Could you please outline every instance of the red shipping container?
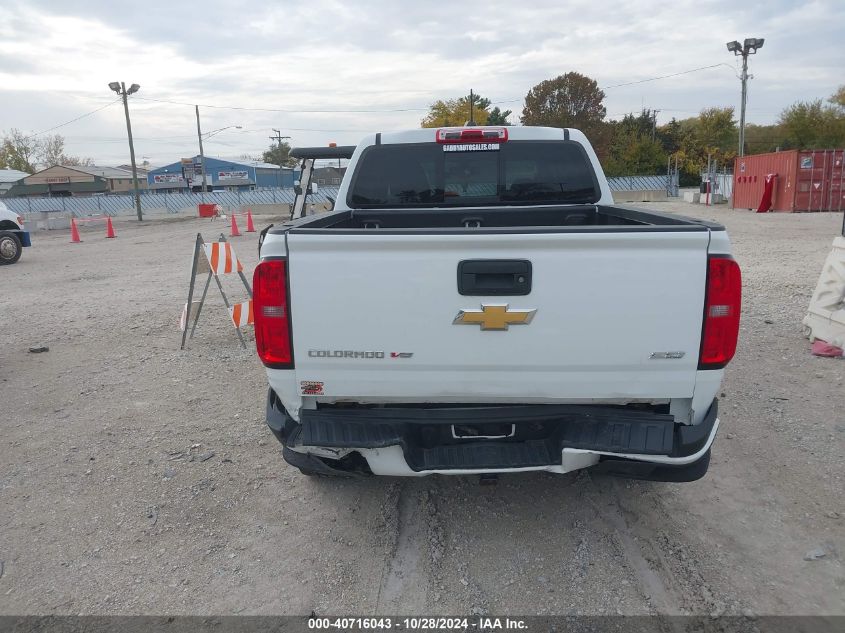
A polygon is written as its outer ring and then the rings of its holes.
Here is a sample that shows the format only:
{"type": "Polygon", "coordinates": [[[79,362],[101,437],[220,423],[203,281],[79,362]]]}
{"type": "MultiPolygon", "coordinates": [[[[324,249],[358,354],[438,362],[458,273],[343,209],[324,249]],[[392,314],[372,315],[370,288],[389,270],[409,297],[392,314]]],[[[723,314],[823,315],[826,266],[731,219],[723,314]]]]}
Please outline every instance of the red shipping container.
{"type": "Polygon", "coordinates": [[[772,207],[772,211],[793,212],[824,211],[845,211],[845,149],[830,150],[796,150],[744,156],[735,158],[734,169],[733,208],[757,209],[763,195],[767,174],[776,174],[772,207]]]}
{"type": "Polygon", "coordinates": [[[198,204],[198,211],[199,217],[206,218],[211,217],[215,217],[217,204],[198,204]]]}

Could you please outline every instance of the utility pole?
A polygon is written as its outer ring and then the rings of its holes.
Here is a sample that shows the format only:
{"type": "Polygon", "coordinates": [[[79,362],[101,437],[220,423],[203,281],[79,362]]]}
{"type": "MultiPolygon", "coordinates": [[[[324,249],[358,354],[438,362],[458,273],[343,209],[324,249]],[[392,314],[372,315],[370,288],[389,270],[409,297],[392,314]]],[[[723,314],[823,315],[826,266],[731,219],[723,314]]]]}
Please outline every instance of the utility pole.
{"type": "Polygon", "coordinates": [[[128,96],[138,91],[141,87],[137,84],[131,84],[130,88],[127,90],[124,82],[111,82],[108,87],[121,96],[124,107],[128,138],[133,179],[135,203],[138,221],[143,221],[135,155],[130,118],[128,107],[128,96]]]}
{"type": "Polygon", "coordinates": [[[741,82],[742,86],[741,91],[741,111],[740,118],[739,141],[739,156],[744,156],[744,145],[745,123],[747,96],[747,83],[748,79],[747,64],[747,54],[742,54],[742,67],[741,82]]]}
{"type": "Polygon", "coordinates": [[[290,136],[282,136],[279,130],[274,128],[275,136],[269,136],[270,140],[274,140],[277,141],[279,150],[279,187],[282,188],[282,169],[283,169],[281,153],[282,143],[282,139],[290,139],[290,136]]]}
{"type": "Polygon", "coordinates": [[[745,124],[745,119],[747,96],[747,82],[749,78],[747,67],[748,56],[751,54],[756,54],[757,50],[763,46],[765,40],[762,38],[746,38],[741,46],[737,40],[726,44],[728,50],[738,56],[742,56],[742,73],[740,79],[742,84],[741,99],[741,108],[739,134],[739,156],[744,156],[745,124]]]}
{"type": "Polygon", "coordinates": [[[201,129],[200,124],[200,119],[198,105],[195,105],[196,118],[197,122],[197,128],[200,156],[200,164],[202,175],[202,179],[201,200],[204,204],[204,195],[207,189],[207,182],[206,169],[204,161],[204,154],[201,129]]]}
{"type": "Polygon", "coordinates": [[[474,93],[471,88],[469,101],[470,109],[470,115],[468,125],[472,126],[476,125],[474,118],[474,93]]]}
{"type": "Polygon", "coordinates": [[[652,140],[653,141],[655,141],[656,137],[656,122],[657,114],[662,110],[652,110],[653,119],[652,140]]]}

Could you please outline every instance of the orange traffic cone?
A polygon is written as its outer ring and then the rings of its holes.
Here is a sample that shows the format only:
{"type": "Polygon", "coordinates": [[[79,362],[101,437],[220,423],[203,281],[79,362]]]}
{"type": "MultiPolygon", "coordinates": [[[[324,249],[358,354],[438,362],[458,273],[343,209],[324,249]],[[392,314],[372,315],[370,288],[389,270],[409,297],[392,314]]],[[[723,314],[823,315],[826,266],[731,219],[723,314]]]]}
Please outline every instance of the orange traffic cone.
{"type": "Polygon", "coordinates": [[[71,217],[71,243],[80,243],[81,241],[77,225],[75,219],[71,217]]]}
{"type": "Polygon", "coordinates": [[[247,214],[247,223],[246,232],[255,232],[255,228],[253,222],[250,209],[248,209],[247,214]]]}
{"type": "Polygon", "coordinates": [[[115,238],[116,236],[113,226],[111,216],[107,217],[106,234],[106,238],[115,238]]]}
{"type": "Polygon", "coordinates": [[[234,212],[231,216],[231,237],[242,236],[238,228],[234,212]]]}

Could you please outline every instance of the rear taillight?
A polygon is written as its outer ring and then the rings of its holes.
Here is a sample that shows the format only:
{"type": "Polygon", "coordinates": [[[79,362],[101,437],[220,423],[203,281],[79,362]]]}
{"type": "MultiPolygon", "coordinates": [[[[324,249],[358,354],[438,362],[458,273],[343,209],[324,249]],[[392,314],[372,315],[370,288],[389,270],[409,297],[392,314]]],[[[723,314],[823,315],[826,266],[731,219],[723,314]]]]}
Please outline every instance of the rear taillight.
{"type": "Polygon", "coordinates": [[[737,262],[728,256],[711,256],[708,260],[707,282],[703,329],[699,363],[699,369],[719,369],[725,367],[735,354],[739,330],[741,306],[741,273],[737,262]]]}
{"type": "Polygon", "coordinates": [[[483,128],[441,128],[436,131],[436,141],[441,144],[462,143],[500,143],[508,141],[508,130],[504,127],[487,127],[483,128]]]}
{"type": "Polygon", "coordinates": [[[254,272],[253,281],[253,297],[254,319],[257,352],[261,360],[266,366],[274,368],[293,368],[293,354],[291,336],[291,324],[288,303],[287,272],[287,261],[283,259],[268,259],[259,263],[254,272]]]}

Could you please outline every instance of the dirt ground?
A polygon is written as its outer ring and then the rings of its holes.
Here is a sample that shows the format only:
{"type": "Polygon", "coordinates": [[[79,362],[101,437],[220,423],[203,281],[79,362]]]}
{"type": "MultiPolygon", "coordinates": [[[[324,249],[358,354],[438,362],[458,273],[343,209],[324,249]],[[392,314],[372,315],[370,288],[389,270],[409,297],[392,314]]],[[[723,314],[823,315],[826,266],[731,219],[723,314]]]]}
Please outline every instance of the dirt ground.
{"type": "MultiPolygon", "coordinates": [[[[722,424],[707,477],[690,484],[640,483],[589,474],[502,476],[497,486],[480,486],[474,477],[346,481],[310,480],[282,461],[279,446],[264,424],[266,377],[253,349],[240,350],[219,298],[214,295],[188,351],[179,352],[178,316],[186,297],[189,256],[198,230],[208,238],[226,227],[197,219],[118,220],[116,240],[106,240],[101,226],[85,226],[82,244],[70,244],[68,234],[38,233],[18,264],[0,268],[3,291],[0,377],[0,614],[347,614],[351,613],[644,614],[845,614],[845,387],[845,361],[812,357],[799,325],[842,216],[829,214],[767,215],[674,203],[643,206],[715,219],[727,225],[746,279],[740,348],[723,384],[722,424]],[[45,345],[50,351],[30,354],[29,347],[45,345]]],[[[255,233],[232,239],[249,273],[257,261],[255,233]]],[[[226,284],[234,297],[240,297],[235,283],[226,284]]]]}

